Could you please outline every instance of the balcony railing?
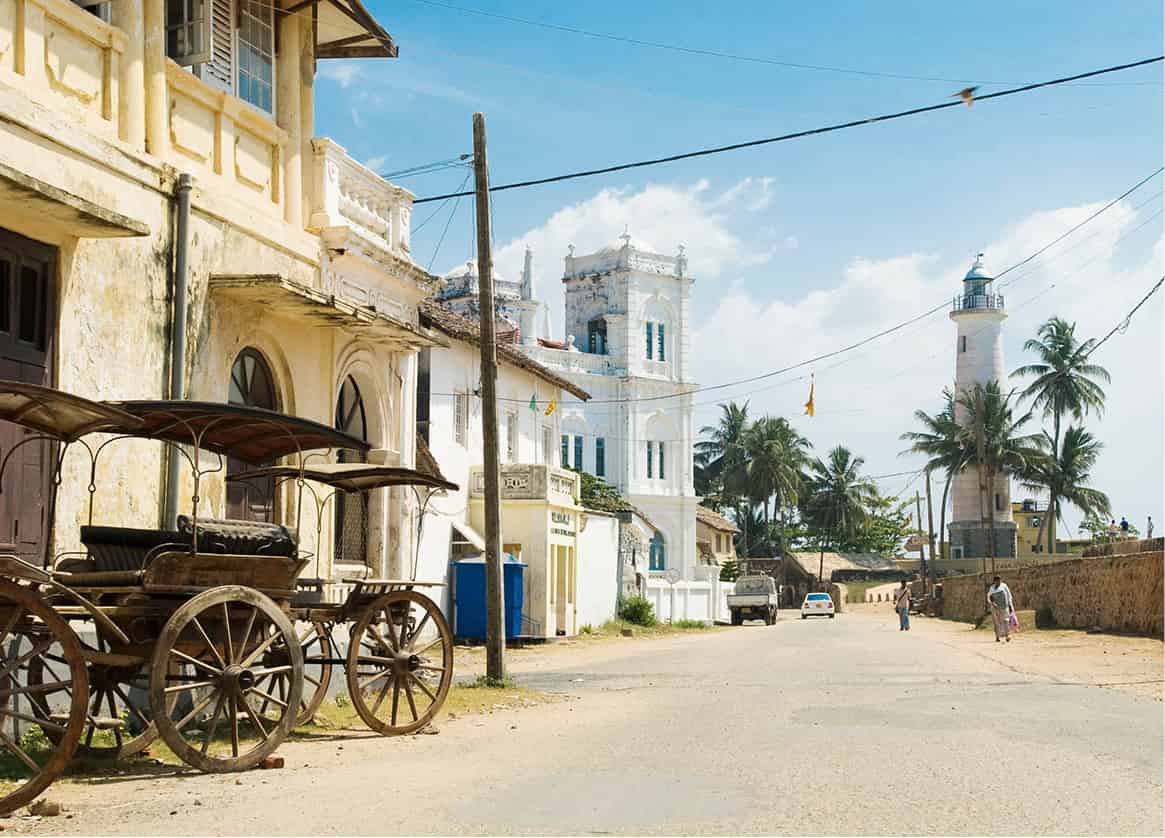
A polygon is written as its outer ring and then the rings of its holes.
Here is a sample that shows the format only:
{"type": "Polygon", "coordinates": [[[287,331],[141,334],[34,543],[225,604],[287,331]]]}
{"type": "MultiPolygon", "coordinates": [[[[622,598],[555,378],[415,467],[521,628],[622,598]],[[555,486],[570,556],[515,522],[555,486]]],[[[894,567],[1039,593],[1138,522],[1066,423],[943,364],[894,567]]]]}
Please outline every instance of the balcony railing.
{"type": "MultiPolygon", "coordinates": [[[[579,495],[580,479],[578,473],[546,465],[530,464],[503,464],[501,470],[500,496],[504,500],[548,500],[564,505],[572,505],[579,495]]],[[[470,482],[470,495],[475,496],[484,495],[484,470],[482,466],[475,466],[471,469],[470,482]]]]}
{"type": "Polygon", "coordinates": [[[1004,309],[1004,296],[997,294],[988,294],[986,295],[968,295],[955,297],[953,301],[953,311],[1004,309]]]}
{"type": "Polygon", "coordinates": [[[535,360],[547,366],[563,371],[618,376],[626,374],[626,370],[614,363],[611,356],[575,351],[554,349],[540,346],[526,348],[526,352],[535,360]]]}
{"type": "MultiPolygon", "coordinates": [[[[19,86],[30,98],[56,112],[69,114],[97,133],[114,138],[118,136],[119,96],[127,94],[119,90],[119,64],[128,44],[125,34],[69,0],[19,0],[15,2],[0,2],[0,76],[19,86]]],[[[141,95],[136,91],[129,91],[128,95],[141,95]]]]}
{"type": "Polygon", "coordinates": [[[407,190],[388,181],[350,157],[342,147],[329,138],[312,139],[313,148],[311,202],[308,226],[318,230],[346,226],[376,246],[406,260],[410,260],[410,230],[413,195],[407,190]]]}

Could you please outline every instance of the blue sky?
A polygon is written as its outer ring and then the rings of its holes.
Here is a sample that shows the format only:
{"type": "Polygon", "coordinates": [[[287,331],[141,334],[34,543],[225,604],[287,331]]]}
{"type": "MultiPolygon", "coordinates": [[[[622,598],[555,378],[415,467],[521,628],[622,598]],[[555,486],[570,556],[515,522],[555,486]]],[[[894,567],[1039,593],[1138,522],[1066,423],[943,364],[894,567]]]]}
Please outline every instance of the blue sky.
{"type": "MultiPolygon", "coordinates": [[[[693,327],[696,376],[703,384],[786,365],[910,316],[952,293],[976,249],[997,269],[1028,254],[1162,164],[1161,65],[1081,83],[871,127],[692,161],[496,195],[493,214],[500,269],[514,272],[525,244],[535,245],[538,289],[560,321],[558,282],[567,240],[584,250],[613,239],[627,222],[637,239],[667,253],[683,242],[697,274],[693,327]],[[722,351],[750,316],[763,338],[722,351]]],[[[776,134],[945,100],[963,84],[792,69],[635,46],[472,15],[416,0],[365,1],[401,46],[397,61],[325,62],[317,89],[317,129],[384,173],[469,152],[473,111],[487,114],[492,179],[498,183],[776,134]]],[[[981,93],[1160,54],[1161,3],[828,3],[810,4],[661,2],[561,4],[459,0],[457,5],[589,30],[799,63],[978,81],[981,93]]],[[[1057,312],[1079,319],[1083,335],[1107,331],[1144,291],[1161,265],[1160,197],[1160,178],[1021,273],[1012,300],[1042,295],[1014,312],[1007,331],[1008,366],[1021,364],[1020,347],[1040,319],[1057,312]]],[[[953,367],[953,326],[940,316],[817,379],[828,406],[807,431],[821,449],[845,441],[881,473],[909,468],[896,439],[915,407],[932,408],[953,367]]],[[[1098,480],[1130,519],[1161,515],[1161,345],[1143,326],[1162,319],[1159,299],[1139,315],[1140,325],[1111,343],[1115,383],[1107,417],[1096,427],[1110,446],[1098,480]],[[1120,463],[1147,462],[1152,468],[1131,474],[1120,463]]],[[[448,206],[413,236],[417,262],[442,273],[472,255],[469,201],[448,206]]],[[[804,399],[800,381],[751,395],[755,409],[794,415],[804,399]]],[[[466,173],[459,169],[398,181],[420,196],[456,190],[466,173]]],[[[715,418],[711,396],[696,418],[702,424],[715,418]]],[[[417,226],[437,207],[422,204],[413,217],[417,226]]]]}

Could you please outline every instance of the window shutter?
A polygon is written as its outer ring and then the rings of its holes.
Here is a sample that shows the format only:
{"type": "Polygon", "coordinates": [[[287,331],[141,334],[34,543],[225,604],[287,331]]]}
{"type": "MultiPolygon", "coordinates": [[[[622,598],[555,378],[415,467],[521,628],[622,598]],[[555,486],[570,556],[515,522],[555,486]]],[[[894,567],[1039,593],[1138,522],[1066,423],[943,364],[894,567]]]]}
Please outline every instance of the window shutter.
{"type": "Polygon", "coordinates": [[[605,439],[601,437],[596,439],[595,450],[595,475],[599,477],[605,476],[605,439]]]}
{"type": "Polygon", "coordinates": [[[663,323],[657,324],[658,348],[658,360],[662,362],[666,361],[665,352],[665,328],[663,323]]]}
{"type": "Polygon", "coordinates": [[[561,450],[560,465],[564,468],[569,467],[569,435],[563,434],[561,437],[561,450]]]}
{"type": "Polygon", "coordinates": [[[650,479],[654,476],[653,460],[654,456],[654,447],[652,442],[648,441],[646,444],[647,460],[647,478],[650,479]]]}
{"type": "Polygon", "coordinates": [[[646,322],[646,355],[647,359],[653,359],[653,324],[650,322],[646,322]]]}
{"type": "Polygon", "coordinates": [[[584,442],[583,437],[580,435],[574,437],[574,468],[581,471],[583,468],[583,448],[584,442]]]}
{"type": "Polygon", "coordinates": [[[234,62],[233,58],[234,8],[233,0],[213,0],[213,9],[210,44],[210,55],[202,69],[202,79],[213,86],[228,92],[234,91],[233,79],[234,62]]]}
{"type": "Polygon", "coordinates": [[[665,468],[664,464],[665,460],[665,455],[664,442],[658,442],[659,452],[659,462],[658,475],[660,479],[665,479],[665,468]]]}

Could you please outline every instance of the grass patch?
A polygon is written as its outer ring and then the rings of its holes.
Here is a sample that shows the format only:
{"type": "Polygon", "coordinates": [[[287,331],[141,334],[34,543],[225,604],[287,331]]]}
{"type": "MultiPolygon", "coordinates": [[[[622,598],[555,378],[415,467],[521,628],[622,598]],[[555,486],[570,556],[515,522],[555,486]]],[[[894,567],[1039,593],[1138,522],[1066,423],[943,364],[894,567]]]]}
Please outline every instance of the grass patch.
{"type": "Polygon", "coordinates": [[[711,631],[715,628],[697,620],[680,620],[673,623],[658,622],[651,626],[647,627],[639,625],[620,619],[611,619],[594,629],[593,635],[599,637],[616,637],[621,636],[624,630],[631,630],[634,636],[665,636],[698,631],[711,631]]]}

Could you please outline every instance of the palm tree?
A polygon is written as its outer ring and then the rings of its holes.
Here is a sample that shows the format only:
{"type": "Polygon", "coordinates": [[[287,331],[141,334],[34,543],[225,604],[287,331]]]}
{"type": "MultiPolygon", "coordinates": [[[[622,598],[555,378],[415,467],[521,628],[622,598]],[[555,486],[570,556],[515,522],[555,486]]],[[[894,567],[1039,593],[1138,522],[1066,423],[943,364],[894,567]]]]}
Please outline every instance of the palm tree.
{"type": "MultiPolygon", "coordinates": [[[[1037,355],[1040,362],[1019,367],[1012,374],[1012,378],[1035,378],[1020,395],[1032,400],[1032,410],[1039,410],[1053,421],[1051,457],[1058,457],[1062,420],[1069,415],[1079,422],[1090,412],[1102,413],[1106,394],[1098,381],[1110,382],[1110,375],[1103,367],[1089,362],[1089,357],[1096,344],[1095,338],[1080,343],[1075,336],[1075,324],[1054,316],[1040,326],[1036,338],[1026,341],[1024,349],[1037,355]]],[[[1054,528],[1048,527],[1048,551],[1054,548],[1054,528]]],[[[1057,499],[1050,486],[1049,512],[1057,506],[1057,499]]]]}
{"type": "Polygon", "coordinates": [[[786,509],[796,505],[803,490],[803,473],[809,462],[808,451],[812,444],[797,432],[784,417],[766,417],[760,419],[747,429],[743,440],[747,457],[746,470],[750,497],[761,504],[766,533],[770,530],[769,503],[774,501],[781,517],[783,533],[786,509]]]}
{"type": "Polygon", "coordinates": [[[722,414],[716,425],[700,428],[700,435],[709,437],[695,442],[695,461],[709,482],[719,480],[726,505],[735,507],[736,500],[744,493],[746,456],[744,444],[744,437],[749,426],[747,401],[743,406],[731,402],[720,405],[722,414]]]}
{"type": "Polygon", "coordinates": [[[967,454],[960,439],[960,427],[955,418],[955,394],[950,388],[944,388],[942,393],[943,399],[943,409],[933,417],[922,410],[916,410],[914,416],[923,427],[923,431],[903,433],[899,438],[912,444],[903,454],[922,454],[928,458],[926,469],[930,471],[943,471],[946,475],[940,507],[939,543],[942,548],[942,556],[946,559],[946,549],[944,540],[947,503],[950,488],[954,477],[966,465],[967,454]]]}
{"type": "Polygon", "coordinates": [[[865,521],[867,508],[878,492],[874,483],[861,475],[864,458],[854,456],[845,446],[838,446],[830,451],[826,460],[817,459],[812,465],[809,493],[804,506],[804,516],[819,533],[821,557],[819,565],[818,584],[822,581],[824,550],[827,541],[837,542],[843,536],[852,535],[865,521]]]}
{"type": "Polygon", "coordinates": [[[1059,451],[1054,451],[1054,440],[1045,430],[1043,443],[1048,455],[1032,469],[1024,485],[1028,489],[1047,488],[1053,500],[1042,520],[1037,542],[1041,539],[1044,524],[1050,519],[1063,521],[1062,507],[1058,501],[1063,500],[1079,509],[1086,519],[1092,517],[1108,517],[1111,512],[1109,498],[1102,492],[1088,486],[1091,474],[1103,445],[1081,426],[1070,425],[1065,432],[1059,451]]]}
{"type": "Polygon", "coordinates": [[[994,530],[996,505],[993,490],[997,477],[1029,479],[1047,458],[1043,445],[1043,437],[1037,434],[1024,434],[1023,427],[1032,419],[1029,411],[1016,419],[1012,410],[1012,393],[1002,394],[997,381],[992,380],[984,384],[978,383],[959,392],[955,403],[967,413],[959,432],[959,438],[966,452],[966,464],[977,468],[979,475],[981,522],[986,527],[988,551],[994,572],[995,546],[994,530]]]}

